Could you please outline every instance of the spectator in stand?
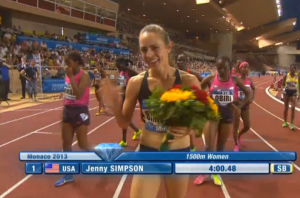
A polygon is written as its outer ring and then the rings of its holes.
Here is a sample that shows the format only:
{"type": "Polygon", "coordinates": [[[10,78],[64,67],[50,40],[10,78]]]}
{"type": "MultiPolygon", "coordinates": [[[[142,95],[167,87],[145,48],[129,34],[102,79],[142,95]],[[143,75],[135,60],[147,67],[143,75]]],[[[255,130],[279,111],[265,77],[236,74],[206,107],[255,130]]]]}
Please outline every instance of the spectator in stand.
{"type": "Polygon", "coordinates": [[[18,69],[19,71],[20,72],[19,78],[21,82],[22,91],[22,95],[21,99],[25,99],[26,87],[26,79],[21,73],[21,72],[29,66],[27,63],[26,58],[26,56],[23,56],[21,60],[21,64],[20,64],[18,69]]]}
{"type": "Polygon", "coordinates": [[[2,92],[2,97],[1,95],[0,99],[1,97],[3,101],[11,100],[8,97],[10,81],[9,70],[11,67],[6,63],[6,59],[2,59],[4,60],[0,60],[0,68],[2,79],[0,79],[0,81],[2,92]]]}
{"type": "Polygon", "coordinates": [[[37,101],[37,81],[40,79],[38,70],[35,66],[35,61],[33,58],[30,62],[30,67],[28,67],[21,71],[22,76],[26,78],[27,82],[27,84],[26,82],[28,94],[30,98],[30,102],[37,101]]]}

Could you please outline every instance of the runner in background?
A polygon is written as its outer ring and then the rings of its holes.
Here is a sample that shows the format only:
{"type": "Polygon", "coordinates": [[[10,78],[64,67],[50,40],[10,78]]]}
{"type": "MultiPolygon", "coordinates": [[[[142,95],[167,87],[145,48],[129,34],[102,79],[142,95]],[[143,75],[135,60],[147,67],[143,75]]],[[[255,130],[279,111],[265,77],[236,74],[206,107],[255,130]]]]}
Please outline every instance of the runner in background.
{"type": "MultiPolygon", "coordinates": [[[[200,83],[203,79],[200,74],[199,72],[193,71],[188,68],[187,67],[187,62],[188,62],[187,58],[184,54],[180,54],[179,56],[178,54],[177,61],[177,66],[179,70],[186,71],[186,72],[196,76],[200,83]]],[[[196,151],[196,147],[193,140],[193,136],[191,133],[190,137],[190,141],[191,149],[192,152],[196,151]]]]}
{"type": "MultiPolygon", "coordinates": [[[[123,91],[123,101],[124,103],[125,99],[126,88],[130,78],[139,74],[135,71],[130,68],[129,67],[129,60],[122,58],[120,58],[116,60],[116,66],[118,69],[120,73],[119,79],[117,84],[122,87],[123,91]]],[[[134,140],[138,139],[142,132],[143,131],[139,129],[131,122],[129,126],[134,130],[134,136],[131,138],[134,140]]],[[[122,129],[122,140],[119,144],[124,147],[127,146],[127,130],[129,129],[125,128],[127,129],[122,129]]]]}
{"type": "MultiPolygon", "coordinates": [[[[251,96],[249,90],[246,88],[241,79],[235,76],[231,75],[232,68],[231,62],[229,58],[225,56],[222,56],[217,58],[215,65],[217,70],[216,74],[211,75],[204,78],[201,84],[202,91],[209,87],[210,96],[215,102],[218,106],[221,118],[219,123],[212,122],[208,122],[208,126],[204,131],[205,135],[206,151],[215,151],[220,152],[224,151],[225,146],[230,133],[232,132],[233,122],[235,111],[240,111],[240,108],[247,104],[251,96]],[[244,100],[240,101],[235,101],[235,95],[237,92],[236,88],[240,88],[245,94],[244,100]],[[215,141],[217,135],[217,145],[215,150],[215,141]]],[[[201,174],[203,175],[198,176],[194,182],[196,184],[201,184],[208,179],[209,179],[209,175],[205,175],[201,174]]],[[[220,175],[212,174],[211,177],[216,185],[222,185],[222,182],[219,176],[220,175]]]]}
{"type": "Polygon", "coordinates": [[[239,69],[239,65],[243,62],[241,60],[237,60],[234,66],[231,71],[231,74],[237,76],[239,76],[239,72],[240,74],[239,69]]]}
{"type": "Polygon", "coordinates": [[[97,99],[99,103],[99,107],[98,112],[94,115],[99,116],[100,114],[105,112],[105,108],[104,104],[102,100],[102,97],[100,93],[98,93],[99,87],[100,89],[101,79],[106,79],[106,74],[104,70],[103,69],[103,64],[100,62],[96,64],[96,69],[94,71],[94,76],[93,83],[91,83],[95,85],[95,94],[97,99]]]}
{"type": "MultiPolygon", "coordinates": [[[[80,54],[76,52],[71,52],[66,58],[65,62],[67,66],[65,69],[66,73],[65,84],[65,94],[63,115],[62,122],[62,144],[64,152],[68,152],[72,151],[72,145],[75,132],[80,149],[87,151],[93,151],[94,149],[88,142],[87,138],[88,128],[90,124],[90,115],[88,106],[90,97],[90,86],[91,82],[89,74],[79,67],[84,67],[84,62],[80,54]]],[[[74,181],[73,175],[67,175],[55,183],[56,188],[57,187],[65,184],[74,181]]]]}
{"type": "MultiPolygon", "coordinates": [[[[252,80],[248,75],[249,75],[249,64],[246,62],[242,62],[239,67],[240,77],[242,79],[243,83],[246,87],[246,88],[252,92],[252,97],[250,101],[245,105],[241,108],[241,111],[235,111],[233,129],[233,135],[235,144],[234,151],[237,152],[239,151],[239,146],[242,144],[241,137],[244,134],[250,129],[251,125],[250,108],[250,103],[254,102],[255,92],[255,88],[254,84],[252,80]],[[242,119],[243,123],[243,127],[241,131],[239,131],[240,116],[242,119]]],[[[242,100],[241,101],[245,99],[245,95],[243,91],[239,88],[238,89],[238,100],[242,100]]]]}
{"type": "Polygon", "coordinates": [[[289,105],[290,102],[291,104],[291,121],[289,126],[290,128],[291,130],[295,130],[294,121],[295,114],[295,110],[296,100],[299,99],[299,84],[300,80],[299,75],[296,75],[296,65],[292,64],[290,67],[290,72],[286,74],[283,78],[282,85],[283,91],[284,111],[284,122],[282,126],[285,127],[287,127],[288,125],[287,120],[289,105]]]}

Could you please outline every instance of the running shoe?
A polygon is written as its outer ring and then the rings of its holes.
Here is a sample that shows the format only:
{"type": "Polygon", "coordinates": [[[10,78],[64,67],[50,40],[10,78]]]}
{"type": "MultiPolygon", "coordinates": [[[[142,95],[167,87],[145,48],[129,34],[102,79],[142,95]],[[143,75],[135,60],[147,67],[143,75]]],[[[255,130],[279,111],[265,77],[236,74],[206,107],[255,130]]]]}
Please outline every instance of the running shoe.
{"type": "Polygon", "coordinates": [[[55,187],[58,187],[63,185],[67,183],[73,182],[74,180],[73,175],[65,175],[64,177],[55,183],[55,187]]]}
{"type": "Polygon", "coordinates": [[[194,181],[194,184],[199,185],[200,185],[204,182],[208,180],[210,178],[209,175],[202,175],[198,176],[194,181]]]}
{"type": "Polygon", "coordinates": [[[212,176],[211,174],[211,178],[213,179],[215,185],[221,186],[222,184],[222,182],[220,176],[218,175],[213,174],[212,176]]]}
{"type": "Polygon", "coordinates": [[[291,130],[295,130],[295,126],[291,123],[289,126],[291,130]]]}
{"type": "Polygon", "coordinates": [[[103,107],[100,111],[100,113],[105,113],[105,109],[103,107]]]}
{"type": "Polygon", "coordinates": [[[238,138],[238,144],[241,145],[242,145],[242,140],[240,135],[238,138]]]}
{"type": "Polygon", "coordinates": [[[123,147],[127,146],[127,142],[124,142],[123,140],[118,144],[123,147]]]}
{"type": "Polygon", "coordinates": [[[282,127],[287,127],[288,126],[287,122],[284,122],[282,125],[282,127]]]}
{"type": "Polygon", "coordinates": [[[33,102],[33,99],[31,98],[30,97],[29,102],[33,102]]]}
{"type": "Polygon", "coordinates": [[[100,114],[100,112],[98,112],[94,115],[99,116],[100,114]]]}
{"type": "Polygon", "coordinates": [[[234,152],[239,152],[239,146],[237,144],[234,148],[234,152]]]}
{"type": "Polygon", "coordinates": [[[195,152],[196,151],[196,147],[195,146],[189,150],[192,152],[195,152]]]}
{"type": "Polygon", "coordinates": [[[134,132],[134,135],[132,139],[135,140],[138,138],[139,138],[140,134],[141,136],[142,130],[138,130],[138,132],[134,132]]]}

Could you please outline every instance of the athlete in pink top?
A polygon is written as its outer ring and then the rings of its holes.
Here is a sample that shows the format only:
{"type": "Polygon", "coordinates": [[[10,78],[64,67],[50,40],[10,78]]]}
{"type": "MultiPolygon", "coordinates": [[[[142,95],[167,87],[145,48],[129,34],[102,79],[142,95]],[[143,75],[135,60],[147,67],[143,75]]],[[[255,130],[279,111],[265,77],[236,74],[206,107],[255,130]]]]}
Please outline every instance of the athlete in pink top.
{"type": "MultiPolygon", "coordinates": [[[[88,151],[92,151],[93,149],[87,141],[87,136],[88,126],[90,123],[90,116],[88,107],[89,101],[89,87],[91,83],[90,77],[87,72],[81,70],[80,66],[85,65],[79,53],[71,52],[65,59],[66,66],[65,70],[66,74],[65,87],[65,96],[63,114],[62,134],[63,148],[63,152],[68,152],[72,151],[72,146],[73,138],[75,131],[77,138],[79,147],[83,150],[88,151]]],[[[55,187],[60,186],[66,183],[74,181],[73,176],[71,175],[66,175],[60,180],[55,183],[55,187]]]]}
{"type": "MultiPolygon", "coordinates": [[[[71,82],[70,77],[67,76],[66,75],[65,82],[65,96],[64,105],[67,106],[78,106],[87,107],[89,103],[89,96],[90,88],[88,87],[87,86],[82,96],[79,98],[75,95],[73,90],[71,82]]],[[[80,80],[83,73],[85,73],[86,72],[80,69],[78,73],[73,76],[71,76],[71,78],[73,78],[76,84],[79,85],[80,80]]]]}
{"type": "MultiPolygon", "coordinates": [[[[255,94],[255,87],[253,83],[251,78],[248,76],[249,72],[249,64],[246,62],[242,62],[239,67],[240,75],[241,80],[242,78],[243,83],[246,87],[251,93],[251,98],[249,102],[242,107],[240,111],[235,112],[234,118],[233,133],[235,144],[234,151],[238,152],[240,150],[239,146],[241,145],[241,135],[245,134],[250,128],[251,123],[250,112],[249,104],[253,102],[255,94]],[[240,132],[239,132],[238,128],[239,130],[240,117],[242,118],[244,126],[240,132]]],[[[244,100],[245,96],[242,90],[238,88],[238,99],[240,100],[244,100]]]]}
{"type": "MultiPolygon", "coordinates": [[[[249,101],[251,96],[249,90],[246,88],[241,79],[235,76],[231,75],[231,63],[229,58],[225,56],[222,56],[217,59],[216,64],[217,73],[213,75],[207,76],[201,83],[201,87],[204,91],[208,86],[210,94],[219,108],[219,112],[222,118],[219,123],[208,122],[208,128],[211,129],[212,128],[216,130],[204,130],[206,146],[206,151],[215,151],[214,146],[216,135],[217,137],[217,152],[223,151],[232,127],[233,121],[233,117],[234,111],[240,111],[240,108],[249,101]],[[236,87],[240,88],[245,94],[245,99],[241,101],[237,102],[234,97],[236,87]]],[[[201,175],[193,182],[196,184],[201,184],[208,178],[208,175],[201,175]]],[[[216,185],[223,185],[218,175],[211,175],[213,180],[216,185]]]]}

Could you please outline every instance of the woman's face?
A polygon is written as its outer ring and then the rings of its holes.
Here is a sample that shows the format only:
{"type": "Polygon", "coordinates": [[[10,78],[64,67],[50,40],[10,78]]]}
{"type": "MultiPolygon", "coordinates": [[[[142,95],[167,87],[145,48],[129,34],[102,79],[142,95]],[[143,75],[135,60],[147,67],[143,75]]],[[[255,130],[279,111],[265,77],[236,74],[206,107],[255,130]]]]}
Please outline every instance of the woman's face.
{"type": "Polygon", "coordinates": [[[230,65],[229,65],[230,63],[229,62],[222,59],[218,59],[216,63],[216,67],[218,74],[222,77],[227,77],[225,76],[229,75],[230,71],[230,65]]]}
{"type": "Polygon", "coordinates": [[[68,57],[66,57],[65,60],[66,65],[71,68],[74,69],[76,68],[78,64],[68,57]]]}
{"type": "Polygon", "coordinates": [[[101,71],[102,70],[102,66],[99,64],[97,64],[96,67],[98,71],[101,71]]]}
{"type": "Polygon", "coordinates": [[[295,73],[296,71],[296,65],[295,67],[294,65],[290,67],[290,71],[291,73],[295,73]]]}
{"type": "Polygon", "coordinates": [[[249,71],[249,64],[244,64],[243,67],[242,66],[240,70],[241,74],[246,75],[248,75],[249,71]]]}
{"type": "Polygon", "coordinates": [[[168,65],[168,55],[171,50],[172,43],[168,46],[166,46],[160,35],[157,33],[147,32],[143,32],[145,33],[140,34],[139,40],[140,50],[144,60],[148,65],[150,68],[154,68],[163,67],[168,65]]]}
{"type": "Polygon", "coordinates": [[[182,55],[178,57],[177,61],[177,65],[179,69],[184,69],[185,67],[188,63],[187,62],[187,58],[184,56],[182,55]]]}

